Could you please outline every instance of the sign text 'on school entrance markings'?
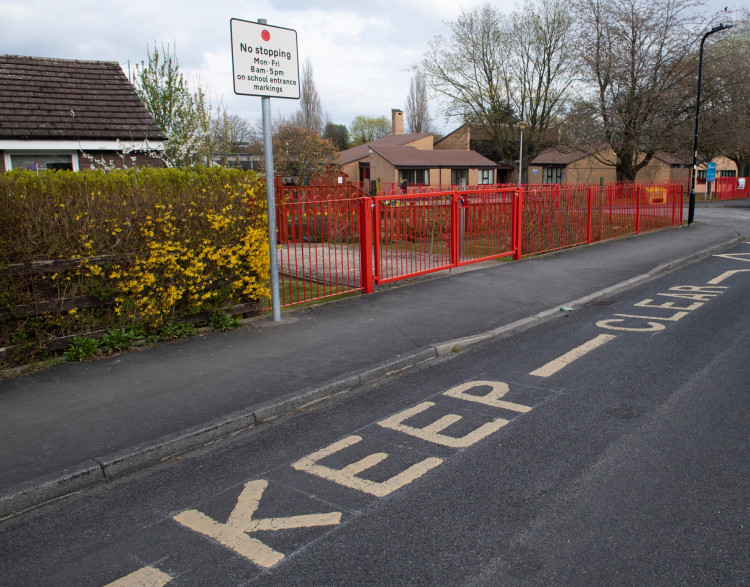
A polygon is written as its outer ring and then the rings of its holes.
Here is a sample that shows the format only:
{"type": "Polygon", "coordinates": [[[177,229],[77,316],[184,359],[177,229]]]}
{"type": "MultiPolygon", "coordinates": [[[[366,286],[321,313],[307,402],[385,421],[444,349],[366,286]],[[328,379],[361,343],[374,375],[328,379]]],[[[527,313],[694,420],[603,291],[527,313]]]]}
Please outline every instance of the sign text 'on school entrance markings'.
{"type": "Polygon", "coordinates": [[[263,531],[273,531],[320,526],[339,525],[342,513],[338,512],[253,520],[253,515],[259,506],[260,500],[268,484],[266,480],[257,480],[246,483],[226,523],[219,523],[197,510],[188,510],[174,516],[174,520],[192,530],[210,537],[260,566],[268,568],[282,560],[285,555],[275,550],[247,534],[263,531]]]}

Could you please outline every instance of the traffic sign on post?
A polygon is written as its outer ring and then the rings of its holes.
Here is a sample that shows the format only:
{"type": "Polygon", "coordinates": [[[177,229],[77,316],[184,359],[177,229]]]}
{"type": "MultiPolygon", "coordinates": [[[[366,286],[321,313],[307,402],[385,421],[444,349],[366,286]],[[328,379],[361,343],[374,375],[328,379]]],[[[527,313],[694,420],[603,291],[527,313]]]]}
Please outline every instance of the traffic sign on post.
{"type": "Polygon", "coordinates": [[[230,22],[231,28],[234,90],[236,94],[279,98],[300,99],[300,92],[297,35],[295,30],[232,18],[230,22]]]}
{"type": "Polygon", "coordinates": [[[277,249],[273,153],[270,97],[300,99],[300,93],[297,38],[296,30],[269,25],[264,18],[254,22],[232,18],[230,22],[233,68],[234,90],[237,94],[262,97],[263,133],[268,220],[270,263],[270,285],[273,321],[281,321],[278,257],[276,253],[277,249]]]}

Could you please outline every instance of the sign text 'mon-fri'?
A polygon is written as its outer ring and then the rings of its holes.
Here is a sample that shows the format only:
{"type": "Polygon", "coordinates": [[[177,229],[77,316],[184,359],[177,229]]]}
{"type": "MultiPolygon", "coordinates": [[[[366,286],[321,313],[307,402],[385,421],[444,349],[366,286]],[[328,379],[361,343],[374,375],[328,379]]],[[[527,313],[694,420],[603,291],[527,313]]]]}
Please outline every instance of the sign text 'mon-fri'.
{"type": "Polygon", "coordinates": [[[234,90],[236,94],[279,98],[300,99],[300,90],[297,40],[296,30],[232,18],[230,22],[233,66],[234,90]]]}

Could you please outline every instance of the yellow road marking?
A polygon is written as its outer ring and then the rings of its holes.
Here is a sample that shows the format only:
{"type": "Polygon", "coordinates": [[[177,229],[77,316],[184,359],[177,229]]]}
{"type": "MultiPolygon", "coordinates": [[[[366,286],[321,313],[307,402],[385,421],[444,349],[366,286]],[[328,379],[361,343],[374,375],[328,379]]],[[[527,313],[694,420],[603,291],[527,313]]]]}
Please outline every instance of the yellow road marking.
{"type": "Polygon", "coordinates": [[[363,440],[360,436],[352,435],[334,443],[303,458],[292,464],[293,469],[305,472],[353,489],[379,497],[384,497],[417,479],[425,473],[441,464],[443,460],[439,458],[428,458],[415,464],[398,474],[383,482],[376,482],[359,477],[358,474],[376,465],[388,457],[388,453],[374,453],[342,469],[334,469],[324,465],[320,465],[318,461],[356,444],[363,440]]]}
{"type": "Polygon", "coordinates": [[[531,372],[530,375],[541,377],[549,377],[589,352],[616,338],[615,335],[602,334],[556,359],[531,372]]]}
{"type": "Polygon", "coordinates": [[[140,569],[118,580],[109,584],[104,587],[161,587],[172,580],[172,577],[156,568],[148,566],[140,569]]]}
{"type": "Polygon", "coordinates": [[[750,272],[750,269],[741,269],[737,270],[733,270],[727,271],[712,280],[707,282],[710,285],[715,285],[734,275],[738,273],[746,272],[750,272]]]}
{"type": "Polygon", "coordinates": [[[750,262],[750,253],[736,253],[732,254],[727,254],[713,255],[716,257],[726,258],[741,261],[750,262]]]}
{"type": "Polygon", "coordinates": [[[489,406],[501,408],[522,413],[526,413],[531,411],[531,407],[501,400],[509,390],[508,384],[503,382],[485,381],[474,381],[456,386],[442,394],[446,396],[478,403],[489,406]],[[481,386],[488,386],[492,389],[486,394],[481,396],[465,393],[470,390],[481,386]]]}
{"type": "Polygon", "coordinates": [[[677,321],[683,318],[689,314],[685,311],[680,312],[676,312],[672,316],[668,317],[648,316],[639,315],[621,314],[613,314],[617,317],[642,319],[649,320],[672,321],[677,321]]]}
{"type": "Polygon", "coordinates": [[[646,299],[633,305],[637,307],[641,307],[663,309],[668,309],[678,311],[680,310],[685,311],[692,311],[702,306],[706,302],[696,302],[688,306],[674,306],[675,302],[665,302],[662,304],[653,304],[654,299],[646,299]]]}
{"type": "Polygon", "coordinates": [[[192,530],[210,537],[261,567],[271,567],[283,559],[285,555],[246,534],[253,532],[273,531],[320,526],[336,525],[340,523],[341,513],[337,512],[255,520],[251,519],[259,505],[260,500],[269,483],[264,480],[257,480],[246,483],[226,523],[219,523],[197,510],[188,510],[174,516],[174,520],[192,530]]]}
{"type": "Polygon", "coordinates": [[[462,437],[458,438],[439,433],[454,423],[462,419],[460,415],[449,414],[422,428],[417,428],[404,424],[406,420],[435,406],[434,402],[423,402],[377,423],[382,427],[391,429],[440,445],[455,448],[464,448],[472,445],[495,432],[508,423],[506,419],[498,418],[483,425],[462,437]]]}

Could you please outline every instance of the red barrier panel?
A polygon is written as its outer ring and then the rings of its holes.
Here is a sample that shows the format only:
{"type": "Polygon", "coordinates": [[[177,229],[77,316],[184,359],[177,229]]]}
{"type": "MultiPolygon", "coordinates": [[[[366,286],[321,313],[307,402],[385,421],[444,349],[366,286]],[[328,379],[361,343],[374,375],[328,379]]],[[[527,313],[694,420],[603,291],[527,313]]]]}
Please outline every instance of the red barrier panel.
{"type": "Polygon", "coordinates": [[[286,306],[357,291],[372,293],[374,286],[477,262],[509,256],[517,260],[524,254],[536,254],[682,224],[683,188],[682,184],[617,184],[606,186],[545,184],[529,186],[484,187],[419,194],[368,196],[354,186],[277,186],[277,218],[282,306],[286,306]]]}

